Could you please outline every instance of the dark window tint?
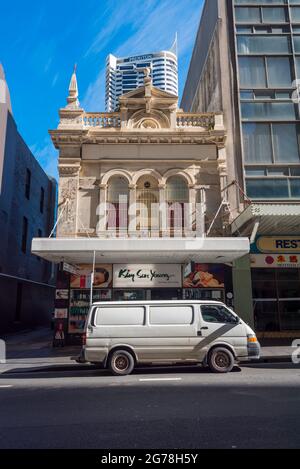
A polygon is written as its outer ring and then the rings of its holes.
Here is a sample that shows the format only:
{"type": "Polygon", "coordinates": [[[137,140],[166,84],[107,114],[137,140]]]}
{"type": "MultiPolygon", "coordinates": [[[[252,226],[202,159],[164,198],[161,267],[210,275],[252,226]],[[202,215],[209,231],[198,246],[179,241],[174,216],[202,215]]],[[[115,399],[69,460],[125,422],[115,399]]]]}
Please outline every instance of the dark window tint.
{"type": "Polygon", "coordinates": [[[45,196],[45,192],[44,188],[41,188],[40,199],[40,212],[43,213],[44,213],[44,206],[45,196]]]}
{"type": "Polygon", "coordinates": [[[225,307],[216,305],[216,306],[210,305],[212,306],[204,305],[206,306],[201,306],[201,311],[203,319],[206,322],[217,323],[235,323],[237,322],[237,318],[228,310],[225,307]]]}
{"type": "Polygon", "coordinates": [[[29,169],[26,170],[26,174],[25,191],[25,195],[27,199],[30,199],[31,180],[31,173],[29,169]]]}
{"type": "Polygon", "coordinates": [[[25,254],[27,250],[27,245],[28,227],[28,219],[25,217],[23,217],[22,235],[22,250],[25,254]]]}

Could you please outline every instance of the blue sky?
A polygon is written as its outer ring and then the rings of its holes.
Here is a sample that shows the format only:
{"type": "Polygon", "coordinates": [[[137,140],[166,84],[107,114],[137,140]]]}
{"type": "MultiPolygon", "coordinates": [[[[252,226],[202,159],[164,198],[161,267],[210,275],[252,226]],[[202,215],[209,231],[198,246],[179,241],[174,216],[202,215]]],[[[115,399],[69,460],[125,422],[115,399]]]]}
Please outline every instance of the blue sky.
{"type": "Polygon", "coordinates": [[[104,96],[105,58],[110,53],[120,56],[152,52],[171,48],[177,30],[179,39],[179,69],[180,93],[182,93],[202,8],[203,0],[26,0],[16,0],[12,2],[1,2],[0,13],[0,60],[4,67],[11,95],[14,116],[21,134],[47,172],[57,177],[57,155],[48,136],[48,129],[56,128],[58,123],[58,109],[65,105],[68,87],[74,64],[78,64],[77,76],[79,84],[80,102],[87,111],[104,111],[104,96]]]}

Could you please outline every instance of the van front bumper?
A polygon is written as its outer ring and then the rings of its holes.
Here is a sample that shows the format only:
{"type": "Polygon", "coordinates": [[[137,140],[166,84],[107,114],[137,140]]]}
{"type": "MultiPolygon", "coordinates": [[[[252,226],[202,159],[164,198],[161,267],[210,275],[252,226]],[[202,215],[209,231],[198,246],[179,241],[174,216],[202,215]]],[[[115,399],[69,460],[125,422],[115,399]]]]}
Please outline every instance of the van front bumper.
{"type": "Polygon", "coordinates": [[[259,360],[260,359],[261,351],[261,347],[258,341],[253,343],[248,343],[247,350],[248,348],[248,355],[249,361],[259,360]]]}

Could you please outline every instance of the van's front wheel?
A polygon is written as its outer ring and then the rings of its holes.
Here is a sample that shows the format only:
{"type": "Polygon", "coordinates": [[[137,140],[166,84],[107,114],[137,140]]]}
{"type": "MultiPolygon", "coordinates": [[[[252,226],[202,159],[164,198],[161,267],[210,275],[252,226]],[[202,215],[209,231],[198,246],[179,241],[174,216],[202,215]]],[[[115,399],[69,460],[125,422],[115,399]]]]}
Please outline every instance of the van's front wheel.
{"type": "Polygon", "coordinates": [[[125,376],[131,374],[134,368],[135,364],[134,359],[131,353],[126,351],[127,350],[118,350],[114,352],[110,355],[108,366],[112,373],[117,376],[125,376]]]}
{"type": "Polygon", "coordinates": [[[233,355],[227,348],[219,347],[214,349],[209,353],[208,360],[208,364],[211,371],[215,373],[227,373],[233,370],[235,360],[233,355]]]}

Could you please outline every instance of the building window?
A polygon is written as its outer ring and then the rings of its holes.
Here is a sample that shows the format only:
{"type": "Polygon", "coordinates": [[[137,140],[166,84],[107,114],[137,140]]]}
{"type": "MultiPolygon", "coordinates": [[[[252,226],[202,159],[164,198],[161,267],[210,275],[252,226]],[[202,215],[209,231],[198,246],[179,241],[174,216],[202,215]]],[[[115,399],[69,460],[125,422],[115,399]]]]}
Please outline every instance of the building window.
{"type": "Polygon", "coordinates": [[[117,176],[110,179],[108,184],[107,195],[108,210],[107,211],[107,223],[106,230],[127,230],[128,222],[129,189],[128,182],[126,178],[117,176]]]}
{"type": "Polygon", "coordinates": [[[300,179],[294,178],[295,179],[287,178],[273,178],[267,177],[265,178],[256,178],[258,179],[247,178],[246,183],[247,191],[247,195],[250,199],[257,200],[265,200],[271,199],[275,200],[290,199],[300,199],[300,179]]]}
{"type": "Polygon", "coordinates": [[[22,252],[25,253],[27,252],[27,247],[28,229],[28,219],[25,217],[23,217],[22,234],[22,245],[21,243],[22,252]]]}
{"type": "Polygon", "coordinates": [[[28,168],[26,171],[25,192],[25,196],[28,200],[30,199],[31,181],[31,172],[28,168]]]}
{"type": "Polygon", "coordinates": [[[289,57],[239,57],[239,64],[240,86],[244,88],[290,88],[292,87],[292,80],[291,63],[289,57]]]}
{"type": "Polygon", "coordinates": [[[23,287],[22,283],[18,283],[17,286],[16,299],[15,318],[15,322],[20,322],[21,320],[22,301],[23,291],[23,287]]]}
{"type": "Polygon", "coordinates": [[[296,116],[295,107],[293,103],[289,102],[285,103],[279,102],[268,103],[264,102],[260,103],[248,103],[242,102],[241,105],[242,119],[250,121],[253,120],[280,120],[278,121],[287,120],[296,120],[296,116]]]}
{"type": "Polygon", "coordinates": [[[45,196],[45,192],[44,188],[41,188],[40,199],[40,212],[43,213],[44,213],[44,206],[45,196]]]}
{"type": "Polygon", "coordinates": [[[243,36],[238,36],[237,41],[238,53],[241,54],[280,54],[285,53],[287,54],[291,52],[291,47],[290,42],[288,37],[282,36],[250,36],[247,35],[243,36]]]}
{"type": "Polygon", "coordinates": [[[159,192],[158,181],[154,177],[150,176],[142,176],[138,182],[137,187],[137,193],[136,197],[137,201],[137,231],[144,231],[148,234],[151,230],[154,232],[159,230],[159,192]]]}
{"type": "Polygon", "coordinates": [[[299,150],[298,130],[296,124],[275,124],[245,123],[243,126],[243,136],[244,154],[246,163],[300,163],[299,150]]]}
{"type": "Polygon", "coordinates": [[[185,213],[185,204],[189,202],[189,189],[187,184],[185,180],[180,176],[174,176],[168,179],[166,189],[166,200],[169,208],[168,211],[168,222],[170,230],[180,230],[185,227],[186,223],[185,215],[186,216],[190,215],[185,213]]]}

